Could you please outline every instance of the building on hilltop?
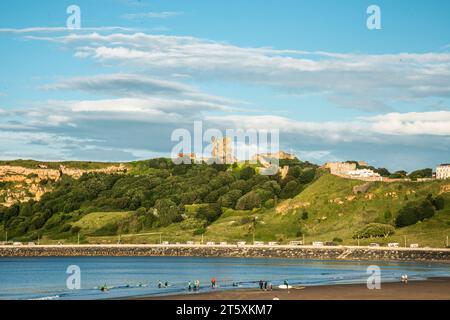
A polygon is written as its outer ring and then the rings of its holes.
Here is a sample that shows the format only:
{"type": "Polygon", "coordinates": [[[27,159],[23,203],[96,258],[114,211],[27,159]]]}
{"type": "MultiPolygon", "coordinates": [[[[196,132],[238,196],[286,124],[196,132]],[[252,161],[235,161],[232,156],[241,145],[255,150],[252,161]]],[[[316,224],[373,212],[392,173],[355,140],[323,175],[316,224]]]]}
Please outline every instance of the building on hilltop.
{"type": "Polygon", "coordinates": [[[260,161],[261,158],[272,158],[280,160],[291,160],[295,159],[295,155],[285,152],[280,150],[280,151],[273,153],[266,153],[256,154],[251,158],[255,161],[260,161]]]}
{"type": "Polygon", "coordinates": [[[354,162],[329,162],[324,165],[324,167],[330,169],[331,174],[342,177],[346,178],[357,179],[365,181],[382,181],[383,179],[379,174],[370,169],[357,169],[357,164],[354,162]]]}
{"type": "Polygon", "coordinates": [[[368,169],[358,169],[350,171],[347,174],[352,177],[357,178],[381,178],[380,174],[373,171],[374,170],[368,169]]]}
{"type": "Polygon", "coordinates": [[[340,162],[327,162],[324,167],[330,169],[331,174],[335,175],[339,175],[348,174],[348,172],[357,170],[356,169],[356,163],[340,162]]]}
{"type": "Polygon", "coordinates": [[[195,153],[179,153],[178,156],[178,158],[184,158],[182,159],[186,158],[192,160],[190,161],[194,161],[196,160],[196,156],[195,153]]]}
{"type": "Polygon", "coordinates": [[[367,162],[365,161],[358,161],[358,165],[361,167],[368,167],[369,166],[367,162]]]}
{"type": "Polygon", "coordinates": [[[436,169],[436,179],[446,179],[450,178],[450,164],[440,164],[436,169]]]}
{"type": "Polygon", "coordinates": [[[217,161],[221,163],[231,164],[237,162],[237,161],[233,154],[233,142],[231,138],[230,137],[226,137],[222,139],[217,139],[216,137],[212,137],[211,141],[212,143],[212,159],[217,161]]]}

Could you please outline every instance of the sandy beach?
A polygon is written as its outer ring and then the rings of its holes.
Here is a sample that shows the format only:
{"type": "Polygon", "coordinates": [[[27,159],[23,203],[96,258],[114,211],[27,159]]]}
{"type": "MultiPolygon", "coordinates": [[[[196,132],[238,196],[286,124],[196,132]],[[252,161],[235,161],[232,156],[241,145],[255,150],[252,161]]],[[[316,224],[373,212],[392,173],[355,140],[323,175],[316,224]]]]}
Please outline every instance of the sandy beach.
{"type": "Polygon", "coordinates": [[[418,281],[410,281],[407,283],[396,282],[392,283],[382,283],[380,290],[368,290],[365,284],[351,284],[301,287],[295,288],[288,291],[278,289],[271,291],[263,291],[256,289],[247,289],[228,291],[218,291],[207,293],[200,293],[184,295],[165,296],[138,298],[145,300],[272,300],[275,298],[282,300],[450,300],[450,277],[446,278],[434,278],[418,281]]]}

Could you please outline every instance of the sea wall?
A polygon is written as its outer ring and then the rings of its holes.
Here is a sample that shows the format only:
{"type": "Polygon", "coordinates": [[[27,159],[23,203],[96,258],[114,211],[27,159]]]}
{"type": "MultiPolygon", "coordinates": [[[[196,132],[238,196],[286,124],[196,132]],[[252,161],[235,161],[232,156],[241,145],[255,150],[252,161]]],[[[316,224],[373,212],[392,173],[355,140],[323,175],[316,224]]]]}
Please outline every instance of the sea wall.
{"type": "Polygon", "coordinates": [[[241,247],[235,246],[223,246],[153,245],[84,245],[74,246],[0,246],[0,257],[41,257],[94,256],[178,256],[211,257],[244,257],[267,258],[282,258],[348,260],[382,260],[405,261],[421,261],[450,263],[450,249],[420,249],[396,248],[341,247],[277,246],[270,247],[246,246],[241,247]]]}

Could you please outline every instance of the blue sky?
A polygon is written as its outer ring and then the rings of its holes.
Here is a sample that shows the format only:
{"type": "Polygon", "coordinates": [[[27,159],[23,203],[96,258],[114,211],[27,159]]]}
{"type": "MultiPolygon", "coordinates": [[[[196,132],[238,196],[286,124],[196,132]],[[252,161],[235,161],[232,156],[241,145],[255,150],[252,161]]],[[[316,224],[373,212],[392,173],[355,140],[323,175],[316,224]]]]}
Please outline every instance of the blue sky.
{"type": "Polygon", "coordinates": [[[335,1],[232,1],[181,0],[148,1],[140,0],[55,1],[4,0],[0,5],[0,159],[33,158],[43,160],[78,159],[82,160],[123,161],[169,155],[174,143],[169,138],[175,128],[191,128],[194,120],[203,120],[206,128],[272,128],[281,130],[280,143],[282,148],[296,153],[299,158],[319,163],[336,160],[365,160],[374,165],[386,167],[392,170],[431,167],[450,160],[450,1],[367,1],[363,0],[335,1]],[[81,30],[66,30],[66,8],[73,3],[81,8],[81,30]],[[368,30],[366,8],[373,4],[380,6],[382,30],[368,30]]]}

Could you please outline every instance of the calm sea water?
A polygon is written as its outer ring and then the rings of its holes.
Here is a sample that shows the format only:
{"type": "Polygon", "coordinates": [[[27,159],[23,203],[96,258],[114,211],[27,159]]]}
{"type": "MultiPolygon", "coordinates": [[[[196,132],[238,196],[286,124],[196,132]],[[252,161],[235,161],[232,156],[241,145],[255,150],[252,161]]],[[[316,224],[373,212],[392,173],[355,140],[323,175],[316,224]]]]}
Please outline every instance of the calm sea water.
{"type": "Polygon", "coordinates": [[[366,272],[369,265],[378,265],[381,269],[382,281],[398,281],[401,275],[406,273],[411,280],[431,277],[450,276],[450,265],[439,264],[379,262],[330,261],[279,259],[231,258],[146,257],[77,257],[71,258],[62,257],[58,258],[0,258],[0,299],[104,299],[185,293],[189,294],[186,283],[199,279],[202,293],[213,289],[208,288],[211,278],[215,277],[221,289],[250,288],[258,286],[259,280],[271,281],[275,287],[287,279],[291,285],[320,285],[342,283],[365,283],[368,276],[366,272]],[[81,271],[81,290],[67,290],[66,281],[69,276],[66,272],[69,265],[78,265],[81,271]],[[106,284],[111,289],[104,294],[98,288],[106,284]],[[167,288],[158,288],[158,281],[170,283],[167,288]]]}

